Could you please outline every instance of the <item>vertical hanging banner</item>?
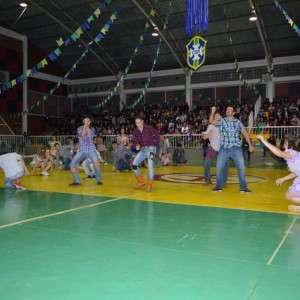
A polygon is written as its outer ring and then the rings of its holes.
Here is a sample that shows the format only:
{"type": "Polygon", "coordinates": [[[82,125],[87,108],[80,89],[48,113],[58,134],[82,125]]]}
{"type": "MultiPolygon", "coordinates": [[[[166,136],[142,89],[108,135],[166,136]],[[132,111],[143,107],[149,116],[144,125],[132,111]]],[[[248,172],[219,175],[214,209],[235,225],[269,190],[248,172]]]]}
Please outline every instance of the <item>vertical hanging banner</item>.
{"type": "Polygon", "coordinates": [[[189,43],[186,45],[187,53],[187,62],[188,66],[194,70],[196,70],[200,68],[203,64],[205,60],[206,56],[206,45],[207,41],[201,37],[199,36],[195,36],[195,37],[191,39],[189,43]]]}
{"type": "Polygon", "coordinates": [[[197,34],[207,30],[208,28],[208,0],[186,0],[186,34],[188,35],[192,35],[195,33],[197,34]]]}
{"type": "Polygon", "coordinates": [[[198,35],[199,33],[208,30],[208,0],[186,0],[186,34],[191,35],[195,35],[186,46],[187,52],[187,62],[188,66],[194,70],[199,69],[203,64],[205,60],[206,54],[206,45],[207,41],[198,35]]]}

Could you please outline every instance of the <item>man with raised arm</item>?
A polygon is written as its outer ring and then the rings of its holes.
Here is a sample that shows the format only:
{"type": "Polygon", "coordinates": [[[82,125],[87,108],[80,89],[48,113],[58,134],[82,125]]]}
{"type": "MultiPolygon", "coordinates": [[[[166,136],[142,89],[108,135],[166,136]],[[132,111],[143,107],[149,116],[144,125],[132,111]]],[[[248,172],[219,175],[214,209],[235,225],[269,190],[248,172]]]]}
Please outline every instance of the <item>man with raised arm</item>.
{"type": "Polygon", "coordinates": [[[216,187],[211,191],[216,192],[222,192],[222,189],[224,181],[223,175],[226,164],[231,157],[238,170],[238,175],[240,187],[240,193],[252,193],[252,191],[247,188],[245,169],[245,163],[241,146],[241,141],[240,136],[241,132],[249,145],[249,150],[251,153],[254,149],[247,131],[240,120],[234,118],[234,107],[230,106],[226,107],[226,117],[222,118],[219,120],[214,120],[214,115],[216,111],[216,107],[213,105],[209,119],[210,123],[218,126],[220,132],[221,142],[221,146],[218,154],[217,161],[216,169],[217,173],[217,183],[216,187]]]}

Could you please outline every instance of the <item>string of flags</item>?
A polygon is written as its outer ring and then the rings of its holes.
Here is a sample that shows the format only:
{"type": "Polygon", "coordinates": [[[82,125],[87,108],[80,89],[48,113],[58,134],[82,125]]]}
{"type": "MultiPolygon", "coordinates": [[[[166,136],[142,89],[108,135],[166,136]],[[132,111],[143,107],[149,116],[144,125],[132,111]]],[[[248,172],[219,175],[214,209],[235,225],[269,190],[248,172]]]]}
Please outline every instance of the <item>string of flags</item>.
{"type": "Polygon", "coordinates": [[[117,92],[118,89],[120,85],[128,73],[131,68],[135,58],[136,57],[138,56],[138,52],[143,43],[145,34],[147,33],[150,27],[150,19],[154,17],[156,13],[155,8],[157,4],[158,0],[156,0],[155,3],[147,17],[147,20],[142,33],[139,39],[131,57],[124,71],[109,95],[101,102],[95,105],[88,105],[89,108],[94,109],[98,109],[102,107],[110,101],[117,92]]]}
{"type": "Polygon", "coordinates": [[[286,12],[281,5],[278,0],[274,0],[275,2],[276,7],[282,12],[285,17],[286,21],[288,22],[291,27],[298,35],[300,38],[300,29],[294,22],[286,12]]]}
{"type": "Polygon", "coordinates": [[[157,49],[155,58],[154,58],[151,70],[150,71],[148,77],[146,81],[143,89],[141,93],[137,99],[136,99],[132,105],[128,106],[129,109],[132,109],[138,105],[139,103],[144,97],[148,89],[154,70],[156,66],[157,62],[159,56],[163,38],[163,36],[166,30],[168,23],[169,18],[171,13],[172,1],[173,0],[170,0],[169,3],[168,11],[166,16],[164,22],[163,30],[160,36],[160,38],[157,49]]]}
{"type": "MultiPolygon", "coordinates": [[[[91,46],[95,43],[99,43],[104,37],[110,29],[111,26],[119,13],[120,9],[118,8],[111,16],[103,27],[94,39],[86,45],[84,50],[79,59],[75,62],[71,68],[59,82],[51,89],[49,93],[45,95],[39,100],[29,108],[28,108],[22,112],[12,115],[16,118],[18,118],[23,115],[27,114],[31,111],[34,110],[49,98],[49,96],[53,94],[59,87],[69,76],[70,74],[74,72],[77,66],[83,59],[89,51],[91,46]]],[[[11,117],[11,114],[6,116],[11,117]]]]}
{"type": "Polygon", "coordinates": [[[72,43],[76,43],[79,39],[81,35],[88,31],[90,29],[90,25],[96,18],[98,19],[101,14],[110,4],[111,0],[104,0],[104,2],[94,11],[92,15],[87,18],[85,22],[68,37],[64,41],[60,36],[60,40],[56,40],[58,47],[46,57],[42,59],[42,60],[22,74],[16,78],[11,80],[12,81],[7,82],[2,85],[0,90],[0,94],[12,88],[18,84],[23,83],[29,76],[37,73],[46,66],[49,62],[53,62],[57,60],[61,56],[62,52],[61,48],[64,46],[66,47],[71,45],[72,43]]]}
{"type": "MultiPolygon", "coordinates": [[[[237,75],[238,73],[238,78],[239,80],[247,90],[251,90],[254,94],[258,96],[260,93],[260,85],[262,82],[262,77],[260,80],[257,84],[251,84],[247,83],[241,70],[238,62],[237,57],[234,46],[233,45],[233,41],[232,36],[230,31],[230,27],[226,12],[226,8],[224,4],[223,6],[223,13],[227,22],[226,21],[227,30],[229,37],[229,42],[231,46],[233,53],[233,54],[235,61],[235,68],[237,75]]],[[[270,75],[272,71],[273,72],[272,70],[270,73],[270,75]]]]}

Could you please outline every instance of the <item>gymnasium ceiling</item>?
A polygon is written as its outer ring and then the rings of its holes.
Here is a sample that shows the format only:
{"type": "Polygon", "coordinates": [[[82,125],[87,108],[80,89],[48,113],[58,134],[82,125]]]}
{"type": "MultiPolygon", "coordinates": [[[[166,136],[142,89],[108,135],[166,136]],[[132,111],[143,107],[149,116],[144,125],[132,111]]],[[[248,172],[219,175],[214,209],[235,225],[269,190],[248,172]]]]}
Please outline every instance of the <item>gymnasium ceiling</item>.
{"type": "MultiPolygon", "coordinates": [[[[234,48],[236,58],[240,61],[267,58],[270,64],[273,58],[278,57],[300,54],[300,37],[290,26],[282,13],[276,8],[274,0],[209,0],[209,21],[208,30],[200,35],[207,40],[205,65],[229,62],[234,62],[234,48]],[[253,22],[249,21],[252,4],[256,10],[259,21],[253,22]]],[[[115,10],[119,7],[120,13],[103,40],[98,45],[94,43],[85,58],[77,65],[76,72],[72,73],[71,78],[83,78],[112,75],[116,76],[126,68],[142,33],[149,13],[154,0],[111,0],[110,4],[100,17],[90,24],[90,29],[80,36],[80,41],[69,46],[61,48],[62,53],[56,62],[67,72],[83,53],[86,44],[93,40],[115,10]]],[[[20,1],[14,0],[0,0],[0,25],[28,37],[28,39],[45,53],[45,57],[54,51],[57,47],[56,41],[61,37],[64,41],[85,22],[100,5],[104,1],[80,0],[30,0],[26,9],[22,15],[22,9],[19,5],[20,1]]],[[[186,68],[186,45],[192,37],[185,34],[186,9],[184,0],[172,0],[172,4],[167,29],[163,38],[163,42],[156,65],[155,70],[186,68]]],[[[152,27],[144,37],[143,45],[139,49],[138,55],[133,61],[130,73],[150,71],[156,54],[159,37],[152,37],[152,27]]],[[[295,23],[300,27],[300,0],[279,0],[280,4],[295,23]]],[[[160,0],[156,8],[156,13],[152,21],[162,33],[164,20],[168,12],[169,0],[160,0]]]]}

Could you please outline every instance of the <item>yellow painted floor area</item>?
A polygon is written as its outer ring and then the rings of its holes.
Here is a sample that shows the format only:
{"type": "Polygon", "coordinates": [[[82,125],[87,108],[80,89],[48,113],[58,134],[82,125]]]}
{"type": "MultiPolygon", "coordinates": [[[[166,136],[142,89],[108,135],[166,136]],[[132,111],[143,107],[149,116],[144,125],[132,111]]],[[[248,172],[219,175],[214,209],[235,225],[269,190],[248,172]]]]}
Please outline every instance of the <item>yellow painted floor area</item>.
{"type": "MultiPolygon", "coordinates": [[[[203,167],[199,166],[187,166],[165,167],[155,168],[156,179],[154,182],[152,193],[146,193],[145,189],[137,190],[132,189],[136,182],[134,173],[126,171],[119,173],[113,172],[111,165],[101,167],[103,179],[103,186],[97,186],[94,180],[87,180],[83,170],[79,171],[82,182],[82,186],[69,187],[68,184],[72,182],[72,176],[70,171],[64,171],[60,170],[52,171],[49,176],[41,176],[38,170],[34,176],[24,176],[21,181],[24,186],[29,190],[67,193],[72,194],[108,196],[114,198],[127,198],[139,200],[162,202],[214,207],[262,211],[284,213],[288,212],[287,207],[289,203],[284,196],[287,189],[291,185],[292,181],[284,183],[280,188],[275,185],[275,180],[288,174],[287,169],[276,169],[271,166],[264,165],[264,168],[257,168],[260,164],[250,166],[246,169],[248,186],[253,192],[252,194],[240,194],[236,168],[230,168],[229,176],[228,187],[223,189],[223,193],[214,193],[210,190],[215,186],[203,186],[203,167]]],[[[2,188],[4,180],[2,170],[0,176],[0,185],[2,188]]],[[[143,174],[146,178],[147,169],[142,169],[143,174]]],[[[212,168],[212,175],[215,175],[215,168],[212,168]]]]}

